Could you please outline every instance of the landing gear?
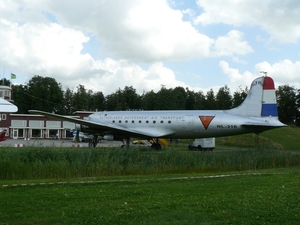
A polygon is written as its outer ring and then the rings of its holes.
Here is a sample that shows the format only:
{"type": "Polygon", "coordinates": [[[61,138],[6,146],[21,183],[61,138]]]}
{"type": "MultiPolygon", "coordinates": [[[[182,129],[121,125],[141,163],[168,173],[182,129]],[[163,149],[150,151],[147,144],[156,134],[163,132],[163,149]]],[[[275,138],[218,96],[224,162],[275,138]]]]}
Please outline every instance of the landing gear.
{"type": "Polygon", "coordinates": [[[87,145],[91,148],[93,148],[97,146],[98,140],[98,136],[96,135],[94,135],[94,138],[89,141],[89,145],[87,145]]]}
{"type": "Polygon", "coordinates": [[[120,140],[123,142],[123,146],[122,144],[121,148],[125,148],[126,146],[126,149],[129,149],[130,145],[130,138],[128,138],[130,137],[126,138],[126,142],[125,144],[123,139],[120,140]]]}
{"type": "Polygon", "coordinates": [[[158,143],[153,143],[151,146],[152,149],[155,150],[161,150],[161,145],[158,143]]]}
{"type": "Polygon", "coordinates": [[[158,141],[158,138],[156,138],[155,141],[151,146],[152,149],[155,150],[161,150],[161,145],[158,141]]]}

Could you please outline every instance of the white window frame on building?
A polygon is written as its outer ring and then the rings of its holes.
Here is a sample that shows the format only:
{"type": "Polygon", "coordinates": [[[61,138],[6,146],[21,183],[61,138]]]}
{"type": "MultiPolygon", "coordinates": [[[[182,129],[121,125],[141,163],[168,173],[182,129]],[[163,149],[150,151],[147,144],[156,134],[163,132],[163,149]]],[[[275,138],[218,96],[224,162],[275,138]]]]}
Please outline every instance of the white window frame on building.
{"type": "Polygon", "coordinates": [[[22,138],[26,137],[27,120],[11,120],[12,136],[13,139],[22,138]]]}
{"type": "Polygon", "coordinates": [[[7,119],[7,115],[6,114],[2,114],[1,116],[1,120],[6,120],[7,119]]]}
{"type": "MultiPolygon", "coordinates": [[[[39,139],[42,138],[51,139],[55,138],[64,139],[73,139],[73,132],[75,128],[75,123],[71,122],[58,120],[59,121],[53,120],[49,120],[43,116],[36,115],[18,114],[10,114],[6,119],[10,121],[9,132],[6,134],[15,139],[22,138],[35,138],[39,139]]],[[[0,113],[0,120],[2,116],[0,113]]]]}
{"type": "Polygon", "coordinates": [[[44,131],[44,121],[42,120],[29,120],[29,138],[43,138],[44,134],[43,129],[44,131]]]}
{"type": "Polygon", "coordinates": [[[63,127],[64,129],[62,131],[62,138],[73,138],[73,132],[75,128],[75,123],[67,121],[63,121],[63,127]]]}
{"type": "Polygon", "coordinates": [[[46,121],[46,137],[49,138],[59,138],[60,136],[60,129],[62,129],[61,126],[61,121],[46,121]]]}

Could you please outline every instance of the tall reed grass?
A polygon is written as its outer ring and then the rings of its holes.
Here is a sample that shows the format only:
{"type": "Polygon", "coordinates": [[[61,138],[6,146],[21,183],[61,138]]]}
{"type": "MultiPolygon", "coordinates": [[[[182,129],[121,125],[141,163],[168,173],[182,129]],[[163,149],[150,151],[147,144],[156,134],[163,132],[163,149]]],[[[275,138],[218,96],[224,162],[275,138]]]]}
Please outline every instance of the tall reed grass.
{"type": "Polygon", "coordinates": [[[40,147],[27,147],[23,148],[1,148],[0,153],[0,179],[44,179],[53,178],[58,179],[62,178],[87,177],[154,174],[173,173],[191,173],[212,172],[235,171],[251,170],[295,166],[300,164],[300,155],[284,151],[270,150],[261,149],[257,150],[202,152],[192,152],[169,148],[160,152],[147,151],[136,148],[126,150],[117,148],[74,148],[40,147]]]}

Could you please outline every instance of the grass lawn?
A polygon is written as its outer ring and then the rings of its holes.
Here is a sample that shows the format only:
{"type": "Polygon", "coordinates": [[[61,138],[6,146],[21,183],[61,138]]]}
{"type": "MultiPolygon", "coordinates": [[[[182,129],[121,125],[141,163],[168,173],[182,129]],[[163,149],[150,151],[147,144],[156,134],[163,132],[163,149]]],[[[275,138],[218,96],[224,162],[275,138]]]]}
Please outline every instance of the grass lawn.
{"type": "MultiPolygon", "coordinates": [[[[281,150],[296,151],[300,151],[300,127],[291,126],[287,126],[279,129],[275,129],[263,132],[264,133],[259,134],[259,138],[258,143],[259,147],[274,149],[281,150]]],[[[243,134],[245,135],[240,135],[216,138],[217,149],[223,149],[229,146],[237,148],[237,149],[242,148],[250,148],[255,147],[255,138],[256,140],[255,134],[243,134]]]]}
{"type": "Polygon", "coordinates": [[[153,152],[142,149],[134,148],[129,151],[125,151],[118,149],[102,149],[18,148],[2,148],[0,154],[0,221],[0,225],[13,224],[122,224],[189,224],[300,224],[300,154],[300,128],[292,127],[285,127],[260,134],[259,144],[255,147],[255,136],[251,134],[216,139],[217,145],[216,152],[193,152],[187,151],[187,144],[169,147],[160,152],[153,152]],[[55,184],[15,186],[6,186],[10,184],[31,184],[41,182],[68,182],[55,184]],[[216,176],[222,174],[228,176],[216,176]]]}
{"type": "Polygon", "coordinates": [[[206,178],[202,175],[197,174],[177,175],[127,176],[117,177],[111,177],[102,182],[98,183],[96,178],[83,179],[78,181],[92,181],[96,183],[84,184],[75,184],[14,187],[0,187],[0,224],[240,224],[300,224],[300,190],[299,168],[278,169],[255,171],[256,175],[251,175],[247,172],[233,173],[238,175],[223,177],[206,178]]]}

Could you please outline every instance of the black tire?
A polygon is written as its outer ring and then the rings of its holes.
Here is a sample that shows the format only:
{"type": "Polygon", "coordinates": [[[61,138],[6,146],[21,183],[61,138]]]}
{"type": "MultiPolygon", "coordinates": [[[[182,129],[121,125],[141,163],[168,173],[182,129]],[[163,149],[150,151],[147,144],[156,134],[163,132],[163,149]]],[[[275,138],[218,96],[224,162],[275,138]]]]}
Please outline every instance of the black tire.
{"type": "Polygon", "coordinates": [[[90,141],[89,144],[89,148],[94,148],[95,146],[94,142],[92,141],[90,141]]]}
{"type": "Polygon", "coordinates": [[[153,143],[151,146],[152,149],[155,150],[161,150],[161,145],[158,143],[153,143]]]}

